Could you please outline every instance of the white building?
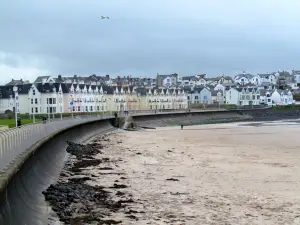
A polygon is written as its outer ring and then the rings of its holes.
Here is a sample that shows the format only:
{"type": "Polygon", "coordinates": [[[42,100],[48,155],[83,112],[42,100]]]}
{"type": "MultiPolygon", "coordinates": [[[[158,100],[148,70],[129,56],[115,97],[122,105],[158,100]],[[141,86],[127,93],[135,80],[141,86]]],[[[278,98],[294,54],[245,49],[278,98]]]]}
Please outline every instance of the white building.
{"type": "Polygon", "coordinates": [[[260,83],[258,84],[265,83],[269,83],[275,85],[277,83],[277,79],[274,72],[274,75],[273,73],[269,73],[267,74],[258,74],[258,75],[260,78],[260,83]]]}
{"type": "Polygon", "coordinates": [[[251,84],[255,85],[259,85],[261,82],[261,80],[259,76],[257,75],[255,75],[243,73],[244,74],[239,74],[234,77],[234,81],[235,83],[243,86],[244,85],[251,84]]]}
{"type": "Polygon", "coordinates": [[[300,84],[300,71],[298,70],[293,70],[292,73],[293,79],[295,83],[300,84]]]}
{"type": "Polygon", "coordinates": [[[292,91],[286,90],[285,91],[279,90],[260,90],[261,97],[260,98],[260,102],[266,104],[270,106],[281,105],[292,105],[293,103],[293,96],[291,92],[292,91]]]}
{"type": "Polygon", "coordinates": [[[226,104],[231,104],[243,106],[250,105],[259,105],[260,103],[260,90],[257,88],[251,88],[245,87],[243,88],[231,88],[227,91],[226,92],[226,104]]]}
{"type": "Polygon", "coordinates": [[[184,90],[176,89],[177,88],[167,89],[163,89],[152,88],[154,89],[149,89],[146,94],[146,98],[147,106],[148,109],[154,109],[158,110],[169,109],[186,109],[188,106],[187,101],[187,95],[184,90]]]}

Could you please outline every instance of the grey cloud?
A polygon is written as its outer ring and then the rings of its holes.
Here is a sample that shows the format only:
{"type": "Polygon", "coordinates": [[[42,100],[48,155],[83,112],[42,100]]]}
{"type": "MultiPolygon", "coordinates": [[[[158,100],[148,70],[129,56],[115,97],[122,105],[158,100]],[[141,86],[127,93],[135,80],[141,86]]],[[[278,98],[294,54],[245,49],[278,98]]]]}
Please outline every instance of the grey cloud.
{"type": "MultiPolygon", "coordinates": [[[[262,72],[276,70],[280,67],[293,69],[298,66],[299,58],[299,42],[297,38],[299,32],[292,25],[300,16],[290,16],[289,12],[283,11],[287,15],[276,19],[274,9],[267,5],[256,1],[251,1],[252,5],[233,0],[223,1],[216,1],[216,6],[206,0],[202,4],[197,1],[171,1],[167,0],[163,1],[120,1],[116,0],[106,1],[40,1],[34,0],[22,1],[13,0],[0,3],[0,52],[9,53],[26,60],[37,59],[39,63],[33,66],[50,71],[54,74],[129,73],[133,70],[139,73],[154,75],[158,72],[176,72],[185,74],[203,72],[213,75],[223,73],[233,75],[243,69],[256,72],[262,72]],[[99,20],[100,15],[110,16],[111,20],[99,20]]],[[[279,1],[274,1],[265,0],[281,7],[277,9],[278,15],[282,15],[283,4],[279,1]]],[[[13,62],[11,57],[0,61],[5,64],[17,67],[19,64],[13,62]]],[[[288,4],[285,10],[293,10],[288,4]]]]}

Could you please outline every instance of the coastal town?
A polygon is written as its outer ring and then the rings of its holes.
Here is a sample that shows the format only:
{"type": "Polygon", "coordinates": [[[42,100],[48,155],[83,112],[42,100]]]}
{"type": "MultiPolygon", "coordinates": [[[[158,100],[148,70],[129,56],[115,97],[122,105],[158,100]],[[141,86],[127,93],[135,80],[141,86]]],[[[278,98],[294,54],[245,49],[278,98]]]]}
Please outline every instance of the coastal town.
{"type": "Polygon", "coordinates": [[[75,75],[73,76],[42,76],[38,77],[32,82],[21,80],[12,80],[8,83],[0,87],[0,114],[16,112],[22,114],[41,114],[74,113],[118,111],[149,110],[162,110],[200,108],[211,107],[209,106],[222,107],[228,105],[239,107],[242,106],[268,106],[300,104],[300,70],[294,70],[290,73],[286,71],[258,74],[249,74],[244,71],[234,76],[227,76],[223,75],[214,77],[209,77],[205,74],[199,74],[191,76],[181,76],[176,73],[146,77],[119,76],[114,78],[109,75],[101,76],[96,75],[82,76],[75,75]]]}

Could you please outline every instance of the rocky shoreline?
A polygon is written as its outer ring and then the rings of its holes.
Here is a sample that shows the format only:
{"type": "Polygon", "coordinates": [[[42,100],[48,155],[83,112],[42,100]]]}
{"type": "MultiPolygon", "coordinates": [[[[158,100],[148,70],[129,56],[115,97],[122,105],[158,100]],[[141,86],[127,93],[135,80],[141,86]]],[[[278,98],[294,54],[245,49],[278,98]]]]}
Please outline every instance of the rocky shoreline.
{"type": "Polygon", "coordinates": [[[63,171],[61,172],[59,180],[56,184],[51,184],[43,193],[47,202],[49,203],[61,222],[74,225],[85,224],[120,224],[123,222],[119,220],[105,219],[118,211],[122,211],[126,217],[134,221],[137,219],[134,213],[144,213],[130,210],[129,205],[135,202],[130,194],[122,192],[128,187],[121,182],[127,179],[122,172],[114,172],[114,167],[118,167],[118,163],[123,159],[113,160],[102,156],[103,151],[108,147],[111,140],[108,136],[103,136],[96,139],[91,143],[85,145],[69,142],[66,151],[71,154],[71,159],[67,162],[63,171]],[[114,181],[113,185],[109,186],[104,186],[98,185],[97,176],[108,176],[112,174],[117,175],[119,179],[114,181]],[[84,171],[90,167],[98,171],[97,174],[84,171]]]}

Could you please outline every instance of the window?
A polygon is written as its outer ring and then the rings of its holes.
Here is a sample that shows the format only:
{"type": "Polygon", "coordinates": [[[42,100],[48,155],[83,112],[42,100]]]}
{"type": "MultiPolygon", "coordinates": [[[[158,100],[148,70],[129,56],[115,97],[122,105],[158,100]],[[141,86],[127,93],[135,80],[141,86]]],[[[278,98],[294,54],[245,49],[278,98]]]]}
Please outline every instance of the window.
{"type": "Polygon", "coordinates": [[[38,104],[38,99],[36,97],[35,102],[35,104],[38,104]]]}
{"type": "Polygon", "coordinates": [[[102,106],[102,112],[104,110],[104,106],[102,106]]]}
{"type": "Polygon", "coordinates": [[[86,106],[86,112],[88,112],[88,106],[86,106]]]}
{"type": "Polygon", "coordinates": [[[80,110],[80,106],[78,106],[78,110],[80,113],[81,108],[80,110]]]}
{"type": "Polygon", "coordinates": [[[56,104],[56,98],[53,98],[53,104],[56,104]]]}
{"type": "Polygon", "coordinates": [[[93,106],[90,106],[90,110],[92,113],[93,109],[93,106]]]}
{"type": "Polygon", "coordinates": [[[47,113],[49,113],[49,107],[47,107],[47,113]]]}
{"type": "Polygon", "coordinates": [[[35,95],[35,90],[33,88],[33,95],[35,95]]]}
{"type": "Polygon", "coordinates": [[[35,113],[38,113],[38,107],[35,108],[35,113]]]}
{"type": "Polygon", "coordinates": [[[100,107],[98,105],[97,107],[97,111],[100,111],[100,107]]]}
{"type": "Polygon", "coordinates": [[[33,104],[33,99],[31,99],[31,104],[33,104]]]}
{"type": "Polygon", "coordinates": [[[52,104],[53,103],[52,98],[49,98],[49,104],[52,104]]]}
{"type": "Polygon", "coordinates": [[[32,114],[34,111],[34,109],[32,107],[31,110],[32,114]]]}
{"type": "Polygon", "coordinates": [[[56,107],[53,107],[53,113],[56,113],[56,107]]]}
{"type": "Polygon", "coordinates": [[[75,106],[71,107],[73,108],[73,112],[75,112],[75,106]]]}
{"type": "Polygon", "coordinates": [[[198,99],[198,96],[195,96],[195,99],[198,99]]]}
{"type": "Polygon", "coordinates": [[[252,99],[255,100],[255,95],[252,95],[252,99]]]}
{"type": "Polygon", "coordinates": [[[47,97],[47,106],[49,103],[49,99],[47,97]]]}

